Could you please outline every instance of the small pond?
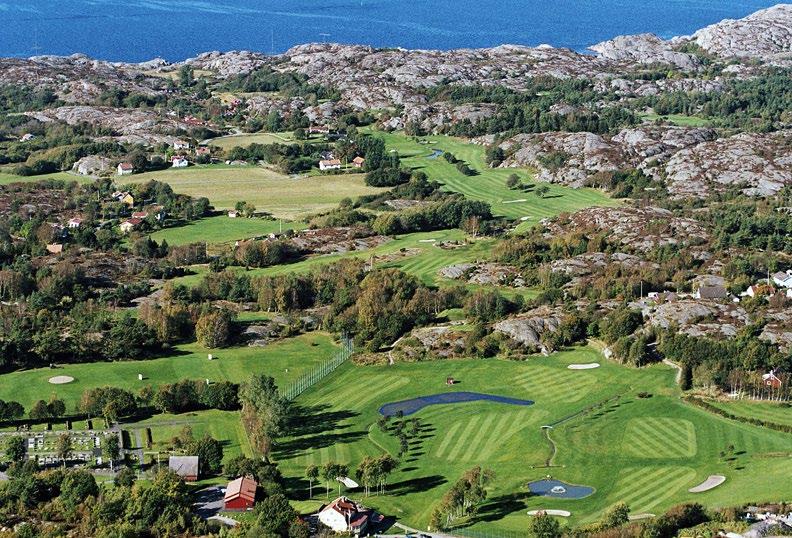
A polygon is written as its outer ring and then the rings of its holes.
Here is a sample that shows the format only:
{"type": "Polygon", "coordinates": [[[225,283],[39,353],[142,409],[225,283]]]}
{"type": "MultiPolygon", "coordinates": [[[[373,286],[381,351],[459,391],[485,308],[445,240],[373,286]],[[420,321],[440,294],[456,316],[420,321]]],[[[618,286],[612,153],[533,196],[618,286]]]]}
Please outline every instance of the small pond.
{"type": "Polygon", "coordinates": [[[428,156],[428,159],[436,159],[442,155],[444,154],[443,150],[437,149],[432,149],[432,154],[428,156]]]}
{"type": "Polygon", "coordinates": [[[382,415],[389,416],[395,416],[400,410],[405,416],[413,414],[426,407],[431,405],[452,404],[477,401],[491,401],[505,404],[526,406],[535,403],[532,401],[480,393],[470,392],[450,392],[447,393],[431,395],[395,402],[388,403],[381,406],[379,411],[382,415]]]}
{"type": "Polygon", "coordinates": [[[594,492],[594,488],[588,486],[574,485],[553,479],[544,479],[528,483],[529,488],[532,493],[537,495],[554,498],[574,499],[578,499],[586,497],[590,495],[594,492]]]}

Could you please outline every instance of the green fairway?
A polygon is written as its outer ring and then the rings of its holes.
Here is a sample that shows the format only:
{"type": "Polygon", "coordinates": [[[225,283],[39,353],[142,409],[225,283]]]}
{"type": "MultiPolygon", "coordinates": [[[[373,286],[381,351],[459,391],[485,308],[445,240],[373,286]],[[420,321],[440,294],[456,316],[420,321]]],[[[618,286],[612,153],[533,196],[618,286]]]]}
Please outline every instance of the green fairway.
{"type": "Polygon", "coordinates": [[[710,404],[726,411],[736,416],[743,417],[747,419],[755,419],[782,425],[792,426],[792,405],[789,403],[781,403],[762,401],[743,400],[733,401],[721,401],[707,400],[710,404]]]}
{"type": "MultiPolygon", "coordinates": [[[[398,267],[427,284],[441,286],[458,284],[462,282],[444,278],[437,273],[441,268],[454,264],[488,259],[496,240],[489,238],[470,239],[462,230],[444,230],[435,232],[423,232],[399,236],[394,240],[369,250],[317,256],[291,264],[284,264],[265,268],[248,270],[247,274],[252,277],[304,273],[345,258],[358,258],[369,262],[373,258],[377,267],[398,267]],[[445,241],[458,241],[463,245],[453,248],[442,248],[436,245],[445,241]],[[464,243],[467,236],[470,242],[464,243]]],[[[203,265],[190,267],[194,274],[173,279],[173,283],[194,287],[200,283],[206,273],[207,267],[203,265]]],[[[528,288],[519,289],[498,287],[506,295],[520,294],[528,298],[535,296],[535,290],[528,288]]],[[[492,287],[481,285],[468,285],[470,289],[492,287]]],[[[229,267],[233,271],[244,271],[243,267],[229,267]]]]}
{"type": "Polygon", "coordinates": [[[336,352],[336,346],[328,334],[322,333],[311,333],[274,343],[265,347],[252,347],[246,346],[210,351],[195,343],[176,346],[171,356],[148,360],[90,363],[69,365],[56,369],[43,368],[5,374],[0,385],[0,399],[18,401],[28,409],[39,399],[48,400],[52,394],[64,400],[68,411],[72,412],[84,390],[95,387],[112,385],[136,392],[145,385],[157,385],[187,379],[209,379],[213,381],[226,381],[241,382],[253,373],[265,373],[274,377],[280,386],[284,386],[320,363],[332,357],[336,352]],[[72,376],[76,381],[63,385],[53,385],[48,382],[48,378],[60,375],[72,376]],[[216,360],[209,361],[207,357],[211,351],[216,360]],[[143,374],[144,380],[138,381],[138,374],[143,374]]]}
{"type": "Polygon", "coordinates": [[[288,230],[299,230],[305,228],[305,223],[255,218],[230,218],[224,214],[194,221],[181,226],[163,229],[151,234],[151,238],[159,242],[164,239],[171,245],[180,245],[197,242],[205,242],[211,244],[224,243],[257,237],[288,230]]]}
{"type": "Polygon", "coordinates": [[[172,169],[129,176],[123,181],[130,183],[140,183],[154,179],[170,184],[176,192],[196,197],[205,196],[217,209],[232,209],[238,201],[249,201],[260,211],[266,211],[277,217],[291,220],[335,208],[343,198],[375,193],[382,189],[365,186],[361,174],[300,177],[292,178],[264,167],[254,166],[197,165],[181,169],[172,169]]]}
{"type": "Polygon", "coordinates": [[[375,136],[383,137],[389,150],[397,151],[405,165],[425,172],[430,179],[442,182],[447,190],[461,193],[470,199],[486,201],[491,204],[493,213],[515,219],[528,218],[523,222],[535,224],[541,219],[567,211],[573,211],[592,206],[611,206],[619,204],[600,191],[592,189],[573,189],[548,183],[549,193],[542,198],[533,193],[509,189],[505,184],[510,174],[517,174],[524,183],[533,183],[531,172],[527,169],[491,168],[485,163],[485,148],[457,138],[442,136],[429,136],[422,139],[428,143],[422,144],[407,136],[397,133],[374,132],[375,136]],[[479,173],[475,176],[467,176],[461,173],[441,156],[431,158],[435,149],[445,152],[450,152],[479,173]]]}
{"type": "MultiPolygon", "coordinates": [[[[420,419],[420,434],[410,436],[410,449],[389,481],[388,494],[363,501],[415,528],[426,528],[434,505],[463,472],[474,465],[490,466],[497,476],[473,530],[523,532],[528,522],[527,509],[569,509],[573,524],[595,520],[608,506],[624,499],[636,513],[647,510],[657,514],[679,502],[697,500],[713,506],[787,498],[792,494],[792,482],[756,480],[756,476],[781,476],[792,471],[792,436],[726,420],[683,403],[674,384],[675,371],[662,364],[636,370],[605,361],[598,350],[585,346],[520,363],[500,360],[460,360],[359,367],[348,364],[298,399],[302,424],[314,424],[309,433],[282,441],[275,456],[287,477],[300,481],[306,465],[334,460],[355,467],[364,456],[398,452],[397,438],[377,427],[378,408],[385,403],[451,391],[471,391],[535,400],[535,404],[527,407],[489,402],[475,402],[429,406],[410,416],[420,419]],[[548,499],[528,495],[528,482],[549,476],[569,483],[593,486],[595,493],[581,500],[548,499]],[[687,490],[705,480],[709,474],[726,474],[727,483],[707,493],[691,494],[687,490]],[[567,364],[598,361],[603,366],[592,370],[569,370],[567,364]],[[541,429],[544,425],[553,425],[549,434],[558,450],[554,455],[541,429]],[[444,383],[449,375],[460,382],[452,388],[444,383]],[[721,458],[720,454],[731,444],[736,450],[721,458]],[[651,392],[651,398],[636,397],[640,391],[651,392]]],[[[306,501],[307,483],[303,480],[291,495],[306,501]]],[[[313,489],[317,501],[325,498],[323,486],[313,489]]]]}

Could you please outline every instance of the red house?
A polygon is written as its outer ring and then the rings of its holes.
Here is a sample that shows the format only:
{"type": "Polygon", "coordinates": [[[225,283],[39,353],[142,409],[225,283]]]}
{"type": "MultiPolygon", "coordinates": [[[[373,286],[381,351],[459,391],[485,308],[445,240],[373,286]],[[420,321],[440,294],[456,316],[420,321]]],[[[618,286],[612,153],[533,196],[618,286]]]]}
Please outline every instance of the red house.
{"type": "Polygon", "coordinates": [[[762,379],[765,385],[765,386],[773,388],[781,388],[783,384],[782,380],[777,376],[775,370],[771,370],[769,373],[762,375],[762,379]]]}
{"type": "Polygon", "coordinates": [[[238,510],[242,511],[253,508],[255,502],[257,483],[251,477],[241,477],[230,482],[227,487],[224,499],[225,510],[238,510]]]}

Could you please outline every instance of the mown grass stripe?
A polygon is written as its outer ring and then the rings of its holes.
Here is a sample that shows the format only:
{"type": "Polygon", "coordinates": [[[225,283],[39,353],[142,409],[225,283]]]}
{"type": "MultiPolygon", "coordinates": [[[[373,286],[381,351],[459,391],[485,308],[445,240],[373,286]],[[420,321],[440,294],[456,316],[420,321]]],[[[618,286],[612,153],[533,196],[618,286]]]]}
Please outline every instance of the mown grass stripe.
{"type": "Polygon", "coordinates": [[[447,448],[450,446],[452,440],[461,426],[461,422],[457,422],[452,425],[443,439],[441,443],[437,448],[435,452],[435,456],[440,459],[443,459],[447,448]]]}
{"type": "Polygon", "coordinates": [[[468,441],[468,439],[474,430],[480,419],[480,414],[471,418],[457,440],[452,450],[448,455],[447,460],[452,461],[457,459],[459,454],[468,441]]]}

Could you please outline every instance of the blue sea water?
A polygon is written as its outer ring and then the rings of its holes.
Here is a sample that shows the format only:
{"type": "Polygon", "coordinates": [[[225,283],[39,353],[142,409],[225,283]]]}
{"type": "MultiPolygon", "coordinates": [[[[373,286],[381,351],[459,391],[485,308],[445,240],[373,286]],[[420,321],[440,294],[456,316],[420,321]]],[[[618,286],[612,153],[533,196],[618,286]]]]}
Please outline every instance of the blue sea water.
{"type": "Polygon", "coordinates": [[[534,46],[543,43],[580,50],[616,35],[651,32],[665,38],[686,34],[725,18],[738,18],[776,3],[770,0],[309,0],[0,0],[0,56],[30,56],[36,54],[68,54],[80,52],[99,58],[118,61],[144,61],[158,56],[175,62],[203,51],[244,49],[279,53],[298,43],[330,41],[392,47],[445,49],[493,46],[506,43],[534,46]]]}

